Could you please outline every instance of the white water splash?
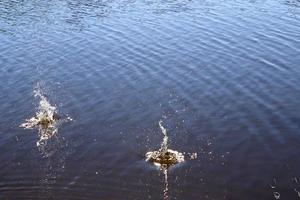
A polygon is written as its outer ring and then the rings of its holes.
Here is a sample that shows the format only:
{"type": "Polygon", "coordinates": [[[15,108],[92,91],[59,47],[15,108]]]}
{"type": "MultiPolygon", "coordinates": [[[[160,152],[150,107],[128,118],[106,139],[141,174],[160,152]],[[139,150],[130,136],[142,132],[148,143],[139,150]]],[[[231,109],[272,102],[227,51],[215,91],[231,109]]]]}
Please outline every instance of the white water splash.
{"type": "Polygon", "coordinates": [[[297,197],[300,197],[300,193],[295,187],[294,191],[297,193],[297,197]]]}
{"type": "Polygon", "coordinates": [[[159,126],[164,136],[161,145],[160,149],[157,151],[151,151],[146,153],[146,161],[148,161],[152,162],[163,170],[168,168],[169,166],[174,165],[181,162],[184,162],[184,156],[183,154],[179,152],[174,150],[168,149],[168,140],[167,131],[162,125],[162,121],[159,121],[159,126]]]}
{"type": "MultiPolygon", "coordinates": [[[[159,167],[159,169],[163,172],[164,176],[164,184],[165,186],[163,192],[163,196],[164,200],[167,200],[169,197],[168,193],[169,191],[168,172],[168,168],[171,166],[185,161],[185,152],[184,154],[182,153],[168,148],[168,137],[166,128],[163,127],[161,119],[159,122],[159,126],[162,132],[164,137],[159,150],[155,151],[151,151],[147,152],[145,156],[147,161],[151,162],[155,165],[159,167]]],[[[197,158],[197,153],[187,153],[187,157],[188,155],[190,160],[193,160],[197,158]]]]}
{"type": "Polygon", "coordinates": [[[275,199],[280,199],[280,193],[278,192],[273,192],[275,199]]]}
{"type": "Polygon", "coordinates": [[[166,169],[163,170],[164,176],[164,181],[165,187],[163,193],[164,200],[167,200],[169,196],[168,193],[169,189],[168,176],[168,170],[166,169]]]}
{"type": "Polygon", "coordinates": [[[198,155],[197,153],[187,153],[187,154],[190,158],[190,160],[192,160],[197,159],[198,155]]]}
{"type": "Polygon", "coordinates": [[[36,113],[34,117],[24,120],[26,121],[19,126],[25,129],[33,129],[37,128],[38,129],[38,133],[39,139],[36,143],[38,147],[42,145],[46,144],[47,140],[51,138],[56,135],[58,131],[58,127],[61,122],[67,121],[71,121],[73,120],[69,117],[63,120],[59,120],[58,112],[56,107],[51,105],[45,96],[44,95],[38,84],[38,86],[36,90],[34,90],[34,96],[39,99],[39,105],[36,113]]]}
{"type": "Polygon", "coordinates": [[[161,145],[161,148],[158,150],[162,153],[166,153],[168,149],[168,141],[167,130],[162,126],[162,122],[161,119],[159,122],[159,126],[164,136],[163,141],[161,145]]]}

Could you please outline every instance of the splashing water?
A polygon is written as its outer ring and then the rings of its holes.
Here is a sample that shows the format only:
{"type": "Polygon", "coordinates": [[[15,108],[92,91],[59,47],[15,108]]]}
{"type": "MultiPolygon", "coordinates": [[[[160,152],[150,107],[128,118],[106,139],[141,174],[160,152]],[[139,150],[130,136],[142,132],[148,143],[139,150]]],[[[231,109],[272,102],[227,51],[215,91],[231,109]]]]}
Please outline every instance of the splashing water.
{"type": "Polygon", "coordinates": [[[60,120],[60,118],[58,114],[57,113],[57,109],[56,107],[51,105],[47,99],[43,94],[42,91],[39,86],[38,86],[36,90],[34,91],[34,95],[35,97],[40,99],[39,104],[39,106],[35,116],[29,119],[25,119],[27,120],[19,126],[25,129],[32,129],[37,128],[38,130],[39,140],[37,141],[37,145],[38,147],[42,145],[46,144],[47,140],[53,137],[58,131],[58,127],[61,122],[67,121],[71,121],[73,120],[69,117],[65,118],[67,119],[60,120]]]}
{"type": "Polygon", "coordinates": [[[163,191],[163,194],[164,200],[167,200],[169,196],[168,195],[169,188],[168,177],[168,170],[166,169],[163,170],[164,176],[164,181],[165,187],[163,191]]]}
{"type": "MultiPolygon", "coordinates": [[[[150,151],[146,153],[146,161],[152,162],[155,165],[159,167],[159,169],[163,171],[164,177],[164,184],[165,186],[163,192],[163,196],[164,200],[167,200],[169,197],[168,193],[169,189],[168,174],[168,168],[171,166],[185,161],[184,153],[180,153],[180,152],[174,150],[168,149],[168,137],[166,128],[163,127],[161,119],[159,122],[159,126],[164,136],[161,145],[160,149],[157,151],[150,151]]],[[[193,160],[197,158],[197,153],[187,153],[188,156],[190,160],[193,160]]]]}
{"type": "Polygon", "coordinates": [[[184,156],[183,154],[179,152],[174,150],[168,149],[168,140],[167,131],[162,125],[162,121],[159,121],[159,126],[164,136],[161,145],[160,149],[157,151],[151,151],[146,153],[146,161],[152,162],[153,163],[158,166],[163,171],[164,177],[164,184],[165,186],[163,192],[163,196],[164,200],[167,200],[169,196],[168,195],[169,188],[168,177],[168,167],[184,161],[184,156]]]}
{"type": "Polygon", "coordinates": [[[162,121],[159,121],[159,126],[164,136],[163,141],[159,150],[157,151],[151,151],[146,153],[146,161],[148,161],[152,162],[156,165],[160,167],[162,168],[160,169],[166,169],[170,166],[184,161],[184,156],[183,154],[179,152],[174,150],[168,149],[168,140],[167,131],[162,125],[162,121]]]}
{"type": "Polygon", "coordinates": [[[280,193],[278,192],[273,192],[275,199],[280,199],[280,193]]]}
{"type": "Polygon", "coordinates": [[[166,153],[168,149],[168,141],[167,130],[162,126],[162,122],[160,119],[159,124],[159,126],[164,136],[163,141],[161,145],[161,148],[158,150],[161,151],[161,153],[166,153]]]}

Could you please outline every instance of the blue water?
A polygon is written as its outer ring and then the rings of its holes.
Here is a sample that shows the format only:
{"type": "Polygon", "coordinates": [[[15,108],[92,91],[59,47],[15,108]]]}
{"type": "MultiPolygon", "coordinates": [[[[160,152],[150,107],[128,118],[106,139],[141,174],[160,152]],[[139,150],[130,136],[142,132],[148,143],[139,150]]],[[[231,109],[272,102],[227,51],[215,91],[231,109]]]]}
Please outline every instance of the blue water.
{"type": "Polygon", "coordinates": [[[288,200],[299,199],[300,185],[300,78],[300,2],[296,0],[223,0],[119,0],[55,0],[51,1],[33,0],[1,0],[0,6],[0,199],[16,200],[51,199],[85,199],[122,200],[163,199],[165,185],[163,172],[145,161],[145,152],[159,148],[163,136],[158,124],[161,119],[168,132],[170,148],[183,152],[197,152],[199,157],[170,168],[168,172],[168,199],[193,200],[205,199],[252,200],[276,199],[280,193],[280,199],[288,200]],[[39,101],[33,94],[37,87],[41,88],[51,104],[56,106],[60,115],[72,117],[73,121],[61,125],[55,137],[51,138],[43,149],[37,148],[38,130],[24,130],[18,126],[26,120],[35,115],[39,101]]]}

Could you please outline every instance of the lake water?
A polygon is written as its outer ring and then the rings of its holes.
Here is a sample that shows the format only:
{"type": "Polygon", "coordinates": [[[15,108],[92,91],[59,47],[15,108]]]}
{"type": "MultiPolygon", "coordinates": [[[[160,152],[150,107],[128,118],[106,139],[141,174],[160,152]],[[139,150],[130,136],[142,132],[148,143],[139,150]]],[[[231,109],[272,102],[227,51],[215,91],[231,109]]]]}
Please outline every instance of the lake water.
{"type": "Polygon", "coordinates": [[[282,199],[287,200],[300,199],[300,0],[96,0],[1,0],[0,8],[0,200],[34,200],[39,199],[52,200],[142,200],[146,199],[195,200],[203,199],[214,200],[261,200],[282,199]],[[33,95],[38,90],[63,118],[69,117],[73,119],[60,124],[57,133],[38,147],[39,135],[37,129],[24,129],[19,126],[33,116],[39,108],[40,98],[33,95]],[[158,121],[167,129],[170,148],[183,153],[197,153],[197,159],[188,159],[168,169],[166,173],[145,160],[145,154],[160,147],[163,137],[158,121]]]}

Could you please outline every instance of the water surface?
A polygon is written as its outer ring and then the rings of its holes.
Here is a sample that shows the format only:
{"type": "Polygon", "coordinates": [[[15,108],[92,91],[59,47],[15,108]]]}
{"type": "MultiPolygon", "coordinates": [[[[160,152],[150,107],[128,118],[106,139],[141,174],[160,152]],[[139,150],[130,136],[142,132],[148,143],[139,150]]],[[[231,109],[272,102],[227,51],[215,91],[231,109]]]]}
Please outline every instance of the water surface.
{"type": "Polygon", "coordinates": [[[280,199],[299,199],[300,183],[300,40],[300,2],[296,0],[159,0],[55,0],[51,1],[33,0],[1,0],[0,8],[0,199],[19,200],[48,199],[90,199],[119,200],[164,199],[166,173],[145,161],[145,152],[159,149],[163,136],[157,122],[161,120],[168,133],[170,148],[185,153],[198,153],[198,158],[181,163],[168,169],[168,198],[192,200],[207,199],[257,200],[280,199]],[[56,136],[50,138],[42,150],[35,144],[39,140],[38,129],[24,130],[18,126],[36,114],[40,101],[33,96],[37,85],[41,86],[45,97],[61,116],[70,116],[74,121],[60,125],[56,136]]]}

